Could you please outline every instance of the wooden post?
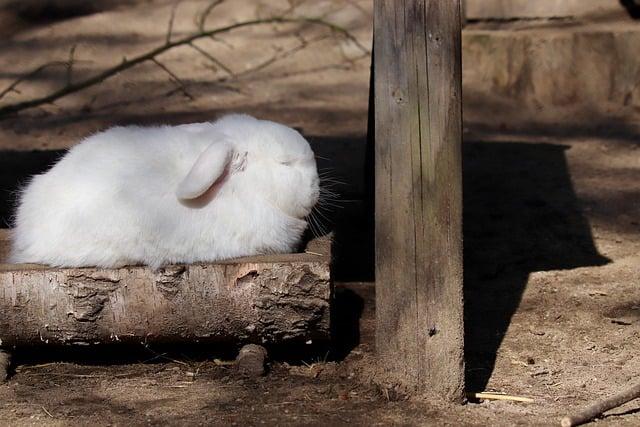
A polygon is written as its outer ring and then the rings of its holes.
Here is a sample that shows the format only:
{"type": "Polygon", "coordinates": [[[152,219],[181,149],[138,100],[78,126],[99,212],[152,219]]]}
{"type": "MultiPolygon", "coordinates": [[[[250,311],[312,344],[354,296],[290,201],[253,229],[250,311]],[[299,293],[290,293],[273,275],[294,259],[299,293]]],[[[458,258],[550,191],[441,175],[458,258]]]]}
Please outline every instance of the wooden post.
{"type": "Polygon", "coordinates": [[[462,401],[464,396],[462,253],[461,104],[461,51],[460,0],[376,0],[374,24],[375,67],[376,303],[377,320],[376,341],[379,361],[392,378],[422,393],[436,394],[449,400],[462,401]]]}

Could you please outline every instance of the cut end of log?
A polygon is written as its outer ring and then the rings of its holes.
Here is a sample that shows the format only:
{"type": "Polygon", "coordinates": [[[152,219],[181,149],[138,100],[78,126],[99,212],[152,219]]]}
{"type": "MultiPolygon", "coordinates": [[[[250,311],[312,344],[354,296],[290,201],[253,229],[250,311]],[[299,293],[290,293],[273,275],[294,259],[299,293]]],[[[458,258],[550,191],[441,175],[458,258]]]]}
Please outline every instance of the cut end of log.
{"type": "Polygon", "coordinates": [[[0,350],[0,382],[5,382],[8,377],[9,373],[9,369],[11,362],[11,357],[10,353],[0,350]]]}
{"type": "Polygon", "coordinates": [[[570,417],[563,417],[561,421],[561,426],[564,427],[572,427],[573,425],[573,423],[570,417]]]}

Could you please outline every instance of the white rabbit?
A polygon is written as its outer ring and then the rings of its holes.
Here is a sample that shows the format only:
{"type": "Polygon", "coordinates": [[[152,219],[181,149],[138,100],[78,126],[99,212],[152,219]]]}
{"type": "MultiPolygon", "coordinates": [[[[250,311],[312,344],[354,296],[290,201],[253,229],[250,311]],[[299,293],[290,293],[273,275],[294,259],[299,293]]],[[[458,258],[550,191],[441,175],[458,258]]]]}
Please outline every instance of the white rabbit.
{"type": "Polygon", "coordinates": [[[75,146],[48,172],[35,176],[22,193],[15,220],[11,261],[15,263],[39,263],[62,267],[81,266],[114,267],[142,263],[156,269],[164,264],[202,262],[255,254],[292,252],[297,245],[307,225],[305,219],[319,199],[319,179],[314,155],[307,141],[296,131],[284,125],[243,115],[227,115],[216,122],[154,127],[116,127],[91,136],[75,146]]]}

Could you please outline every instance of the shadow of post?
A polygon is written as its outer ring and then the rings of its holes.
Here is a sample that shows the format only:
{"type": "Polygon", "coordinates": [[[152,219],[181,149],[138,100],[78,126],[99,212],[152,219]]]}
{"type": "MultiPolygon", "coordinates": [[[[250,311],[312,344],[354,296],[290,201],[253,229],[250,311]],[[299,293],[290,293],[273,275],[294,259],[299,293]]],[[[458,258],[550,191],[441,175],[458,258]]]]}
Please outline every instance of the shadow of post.
{"type": "Polygon", "coordinates": [[[464,236],[465,324],[467,387],[474,390],[484,389],[494,368],[498,350],[514,313],[519,305],[530,273],[536,271],[565,269],[606,264],[609,260],[598,253],[594,245],[589,225],[582,211],[572,185],[565,156],[566,146],[553,144],[466,142],[464,146],[464,236]]]}
{"type": "Polygon", "coordinates": [[[342,282],[370,282],[374,280],[374,250],[373,217],[369,210],[372,206],[371,198],[367,198],[367,190],[371,183],[365,177],[366,137],[316,137],[310,136],[309,141],[316,155],[319,170],[329,175],[328,185],[338,196],[338,200],[319,217],[323,230],[334,232],[332,273],[335,280],[342,282]]]}

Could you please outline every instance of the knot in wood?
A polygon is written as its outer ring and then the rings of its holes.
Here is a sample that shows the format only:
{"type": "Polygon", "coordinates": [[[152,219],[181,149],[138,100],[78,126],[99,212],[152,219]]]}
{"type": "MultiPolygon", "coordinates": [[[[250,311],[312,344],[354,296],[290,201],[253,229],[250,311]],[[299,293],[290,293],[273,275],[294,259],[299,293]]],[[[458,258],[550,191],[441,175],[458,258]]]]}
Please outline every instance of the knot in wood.
{"type": "Polygon", "coordinates": [[[155,281],[156,287],[165,298],[172,299],[178,294],[182,283],[185,278],[187,270],[185,266],[170,266],[160,270],[155,281]]]}
{"type": "Polygon", "coordinates": [[[242,289],[253,286],[258,282],[259,274],[256,270],[251,270],[246,273],[242,275],[235,280],[235,284],[237,289],[242,289]]]}
{"type": "Polygon", "coordinates": [[[110,294],[119,288],[119,279],[110,275],[92,274],[85,274],[81,273],[68,276],[65,284],[67,294],[72,297],[70,310],[67,314],[80,322],[94,322],[100,315],[106,303],[109,299],[110,294]]]}
{"type": "Polygon", "coordinates": [[[403,105],[407,103],[407,98],[401,89],[396,89],[392,92],[392,96],[395,102],[400,105],[403,105]]]}

